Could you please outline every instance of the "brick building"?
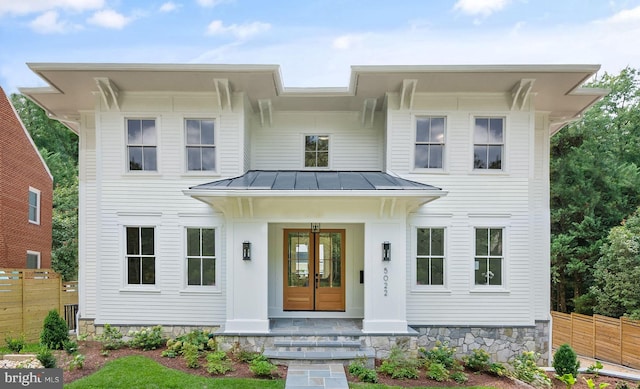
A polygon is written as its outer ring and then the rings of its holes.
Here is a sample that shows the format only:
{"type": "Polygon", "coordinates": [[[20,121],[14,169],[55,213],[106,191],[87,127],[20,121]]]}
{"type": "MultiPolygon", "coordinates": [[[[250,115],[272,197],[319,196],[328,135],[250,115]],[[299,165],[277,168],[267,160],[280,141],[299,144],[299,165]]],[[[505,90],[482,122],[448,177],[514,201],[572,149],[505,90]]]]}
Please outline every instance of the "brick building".
{"type": "Polygon", "coordinates": [[[53,178],[46,164],[39,153],[34,143],[4,91],[0,87],[0,268],[51,268],[53,178]]]}

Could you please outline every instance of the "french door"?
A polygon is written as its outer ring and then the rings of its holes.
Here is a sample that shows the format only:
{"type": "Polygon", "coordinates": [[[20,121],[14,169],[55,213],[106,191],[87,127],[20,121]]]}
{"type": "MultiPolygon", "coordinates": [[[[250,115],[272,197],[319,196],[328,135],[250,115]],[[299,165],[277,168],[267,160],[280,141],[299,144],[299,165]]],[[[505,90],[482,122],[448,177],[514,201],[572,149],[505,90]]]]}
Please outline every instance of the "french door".
{"type": "Polygon", "coordinates": [[[310,230],[298,229],[284,229],[284,275],[283,310],[288,311],[345,311],[345,230],[341,229],[322,230],[314,233],[310,230]]]}

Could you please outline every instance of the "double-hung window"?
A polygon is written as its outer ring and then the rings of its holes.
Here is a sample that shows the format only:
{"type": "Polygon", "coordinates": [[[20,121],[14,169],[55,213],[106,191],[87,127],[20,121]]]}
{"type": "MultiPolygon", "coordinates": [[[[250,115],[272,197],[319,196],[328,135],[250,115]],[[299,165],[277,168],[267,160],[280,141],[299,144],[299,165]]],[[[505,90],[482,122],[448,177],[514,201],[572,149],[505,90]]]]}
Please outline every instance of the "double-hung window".
{"type": "Polygon", "coordinates": [[[445,240],[445,228],[417,228],[417,245],[416,268],[416,285],[444,285],[445,240]]]}
{"type": "Polygon", "coordinates": [[[187,228],[187,242],[186,246],[187,250],[186,257],[187,265],[187,285],[213,286],[216,285],[216,267],[215,244],[215,230],[211,228],[187,228]]]}
{"type": "Polygon", "coordinates": [[[126,227],[126,256],[127,284],[132,285],[151,285],[155,284],[155,229],[152,227],[126,227]]]}
{"type": "Polygon", "coordinates": [[[28,219],[30,223],[36,224],[40,224],[40,191],[36,189],[29,187],[28,198],[29,207],[28,212],[28,219]]]}
{"type": "Polygon", "coordinates": [[[503,285],[503,271],[504,265],[503,244],[504,228],[475,228],[475,267],[474,276],[476,285],[503,285]]]}
{"type": "Polygon", "coordinates": [[[41,256],[40,252],[31,251],[27,251],[26,260],[26,268],[31,269],[39,269],[41,264],[41,256]]]}
{"type": "Polygon", "coordinates": [[[503,170],[504,142],[504,138],[505,118],[501,117],[476,117],[474,128],[474,158],[473,165],[474,169],[499,170],[503,170]]]}
{"type": "Polygon", "coordinates": [[[187,171],[214,171],[216,167],[215,165],[216,153],[214,138],[214,120],[210,119],[185,119],[186,137],[186,145],[187,167],[187,171]]]}
{"type": "Polygon", "coordinates": [[[128,166],[128,171],[157,171],[157,131],[155,119],[126,119],[127,135],[127,144],[128,166]]]}
{"type": "Polygon", "coordinates": [[[414,157],[414,165],[416,169],[428,168],[431,169],[442,169],[444,165],[445,131],[445,117],[416,117],[416,133],[414,157]]]}
{"type": "Polygon", "coordinates": [[[307,135],[305,139],[304,166],[307,168],[329,168],[329,135],[307,135]]]}

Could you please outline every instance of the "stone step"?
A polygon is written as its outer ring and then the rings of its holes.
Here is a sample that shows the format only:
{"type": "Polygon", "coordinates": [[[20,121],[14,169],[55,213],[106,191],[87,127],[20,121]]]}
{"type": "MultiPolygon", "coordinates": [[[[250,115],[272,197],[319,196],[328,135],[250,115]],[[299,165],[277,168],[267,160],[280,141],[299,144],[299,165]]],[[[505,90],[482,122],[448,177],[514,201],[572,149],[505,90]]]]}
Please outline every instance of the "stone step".
{"type": "Polygon", "coordinates": [[[279,340],[274,342],[274,347],[279,348],[329,348],[327,349],[336,348],[344,348],[349,349],[362,347],[362,342],[358,340],[339,341],[331,340],[279,340]]]}
{"type": "Polygon", "coordinates": [[[322,351],[318,350],[312,351],[281,351],[273,349],[266,349],[262,354],[274,363],[287,365],[292,362],[323,363],[340,363],[346,365],[355,360],[361,358],[367,359],[367,364],[373,366],[375,354],[375,350],[371,348],[362,348],[355,350],[334,350],[322,351]]]}

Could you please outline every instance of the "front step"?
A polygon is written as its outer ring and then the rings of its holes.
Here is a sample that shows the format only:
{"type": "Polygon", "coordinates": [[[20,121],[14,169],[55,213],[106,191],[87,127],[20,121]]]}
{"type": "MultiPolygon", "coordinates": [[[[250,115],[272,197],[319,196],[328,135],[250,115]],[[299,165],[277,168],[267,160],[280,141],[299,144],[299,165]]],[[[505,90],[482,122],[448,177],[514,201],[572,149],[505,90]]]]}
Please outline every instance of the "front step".
{"type": "Polygon", "coordinates": [[[287,365],[292,362],[321,363],[339,363],[346,365],[357,359],[363,358],[367,360],[367,365],[373,368],[375,355],[375,349],[364,347],[362,341],[358,339],[348,340],[334,340],[327,337],[310,336],[306,339],[300,339],[301,337],[295,340],[287,339],[279,339],[274,341],[274,347],[264,350],[263,355],[270,359],[273,363],[287,365]]]}

